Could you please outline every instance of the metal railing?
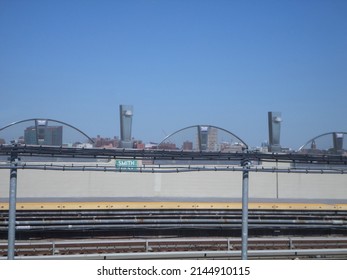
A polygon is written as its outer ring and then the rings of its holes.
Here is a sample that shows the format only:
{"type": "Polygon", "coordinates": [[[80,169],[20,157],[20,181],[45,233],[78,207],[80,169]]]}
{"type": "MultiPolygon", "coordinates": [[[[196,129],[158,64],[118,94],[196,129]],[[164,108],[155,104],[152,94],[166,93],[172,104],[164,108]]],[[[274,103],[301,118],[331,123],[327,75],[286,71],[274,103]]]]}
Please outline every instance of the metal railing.
{"type": "MultiPolygon", "coordinates": [[[[17,258],[24,258],[48,259],[52,258],[59,259],[64,258],[68,259],[99,258],[102,256],[109,259],[146,258],[192,258],[190,257],[207,258],[215,257],[224,258],[231,258],[240,257],[241,253],[241,238],[200,238],[196,239],[188,238],[178,238],[170,239],[147,239],[97,240],[80,240],[19,242],[16,247],[16,254],[17,258]]],[[[249,253],[252,258],[256,258],[305,257],[325,258],[343,256],[347,256],[347,238],[343,237],[325,237],[321,238],[317,237],[282,237],[278,238],[249,238],[249,253]]],[[[5,243],[0,243],[0,255],[6,255],[5,243]]]]}

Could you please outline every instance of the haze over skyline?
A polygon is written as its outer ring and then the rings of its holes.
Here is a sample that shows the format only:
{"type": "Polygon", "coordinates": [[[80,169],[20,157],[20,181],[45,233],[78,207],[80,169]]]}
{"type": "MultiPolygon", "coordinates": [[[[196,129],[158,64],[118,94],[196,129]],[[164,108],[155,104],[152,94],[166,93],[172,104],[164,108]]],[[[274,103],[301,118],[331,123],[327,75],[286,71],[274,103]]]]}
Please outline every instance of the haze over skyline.
{"type": "Polygon", "coordinates": [[[146,142],[160,141],[168,134],[187,126],[199,124],[209,124],[224,128],[234,133],[251,146],[256,146],[268,138],[267,111],[282,111],[281,143],[283,147],[297,148],[311,138],[320,134],[333,131],[347,131],[347,16],[347,1],[340,0],[270,1],[95,1],[16,1],[0,0],[0,97],[0,128],[14,121],[37,117],[57,119],[78,127],[90,136],[119,136],[119,104],[134,105],[133,136],[146,142]]]}

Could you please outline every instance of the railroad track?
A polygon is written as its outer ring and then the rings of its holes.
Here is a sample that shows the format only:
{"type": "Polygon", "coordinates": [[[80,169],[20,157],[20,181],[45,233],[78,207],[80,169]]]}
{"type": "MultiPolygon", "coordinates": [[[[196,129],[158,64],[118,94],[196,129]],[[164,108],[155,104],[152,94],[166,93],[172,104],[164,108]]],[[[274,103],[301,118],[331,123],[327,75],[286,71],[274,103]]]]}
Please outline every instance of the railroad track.
{"type": "MultiPolygon", "coordinates": [[[[89,237],[126,235],[131,237],[142,236],[156,236],[160,235],[173,236],[239,236],[241,228],[242,216],[241,210],[119,210],[41,211],[28,211],[18,210],[16,220],[16,239],[43,238],[61,238],[65,236],[74,237],[89,237]]],[[[249,210],[249,231],[251,236],[274,235],[291,235],[295,234],[310,235],[332,234],[347,235],[347,211],[291,211],[277,210],[273,211],[263,210],[249,210]]],[[[8,222],[8,211],[0,211],[0,239],[7,238],[8,222]]]]}
{"type": "MultiPolygon", "coordinates": [[[[144,254],[148,257],[153,256],[160,256],[160,254],[186,254],[188,255],[193,253],[197,254],[206,252],[217,255],[222,253],[237,256],[241,249],[241,238],[171,238],[167,239],[164,238],[160,239],[122,239],[72,240],[50,241],[46,240],[26,242],[28,241],[16,242],[15,251],[16,258],[24,258],[37,257],[48,258],[53,257],[68,258],[72,256],[75,258],[84,258],[84,256],[118,256],[140,256],[144,254]]],[[[271,237],[257,238],[250,238],[248,241],[248,250],[251,252],[261,252],[257,255],[265,255],[269,257],[268,253],[273,251],[272,256],[276,256],[276,253],[293,252],[288,255],[295,255],[295,252],[317,252],[315,256],[324,257],[324,252],[334,252],[338,255],[342,255],[347,258],[347,237],[333,237],[283,237],[275,238],[271,237]]],[[[0,258],[5,258],[7,255],[7,242],[0,242],[0,258]]]]}

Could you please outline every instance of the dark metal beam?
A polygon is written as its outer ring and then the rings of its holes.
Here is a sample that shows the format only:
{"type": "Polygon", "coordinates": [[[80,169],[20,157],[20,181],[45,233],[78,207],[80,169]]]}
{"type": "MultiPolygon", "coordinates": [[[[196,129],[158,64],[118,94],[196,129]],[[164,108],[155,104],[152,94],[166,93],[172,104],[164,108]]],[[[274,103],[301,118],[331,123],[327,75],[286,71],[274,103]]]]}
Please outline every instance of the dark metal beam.
{"type": "Polygon", "coordinates": [[[147,150],[125,149],[119,149],[77,148],[50,146],[24,145],[18,145],[16,148],[11,145],[0,145],[0,155],[6,156],[10,156],[14,149],[21,156],[53,157],[72,158],[119,159],[138,159],[161,160],[203,160],[212,161],[217,160],[222,161],[260,161],[283,162],[318,164],[332,164],[347,165],[347,156],[341,155],[313,155],[294,153],[269,153],[247,152],[226,153],[216,152],[172,150],[147,150]]]}

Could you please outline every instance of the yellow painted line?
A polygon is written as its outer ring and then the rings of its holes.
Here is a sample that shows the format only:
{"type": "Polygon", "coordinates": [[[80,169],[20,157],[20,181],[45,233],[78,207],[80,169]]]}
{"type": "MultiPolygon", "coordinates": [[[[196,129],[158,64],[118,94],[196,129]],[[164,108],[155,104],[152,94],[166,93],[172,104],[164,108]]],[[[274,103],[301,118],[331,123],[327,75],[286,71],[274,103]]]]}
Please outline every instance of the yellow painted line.
{"type": "MultiPolygon", "coordinates": [[[[116,210],[123,209],[123,210],[130,209],[206,209],[242,209],[242,203],[240,202],[229,203],[211,202],[135,202],[19,202],[17,205],[17,210],[79,210],[118,209],[116,210]]],[[[347,204],[328,204],[306,203],[271,203],[253,202],[249,204],[249,209],[256,210],[254,209],[263,210],[347,210],[347,204]]],[[[8,203],[0,203],[0,210],[8,210],[8,203]]]]}
{"type": "Polygon", "coordinates": [[[284,210],[347,210],[347,204],[333,204],[313,203],[250,203],[249,206],[250,209],[255,209],[284,210]]]}

